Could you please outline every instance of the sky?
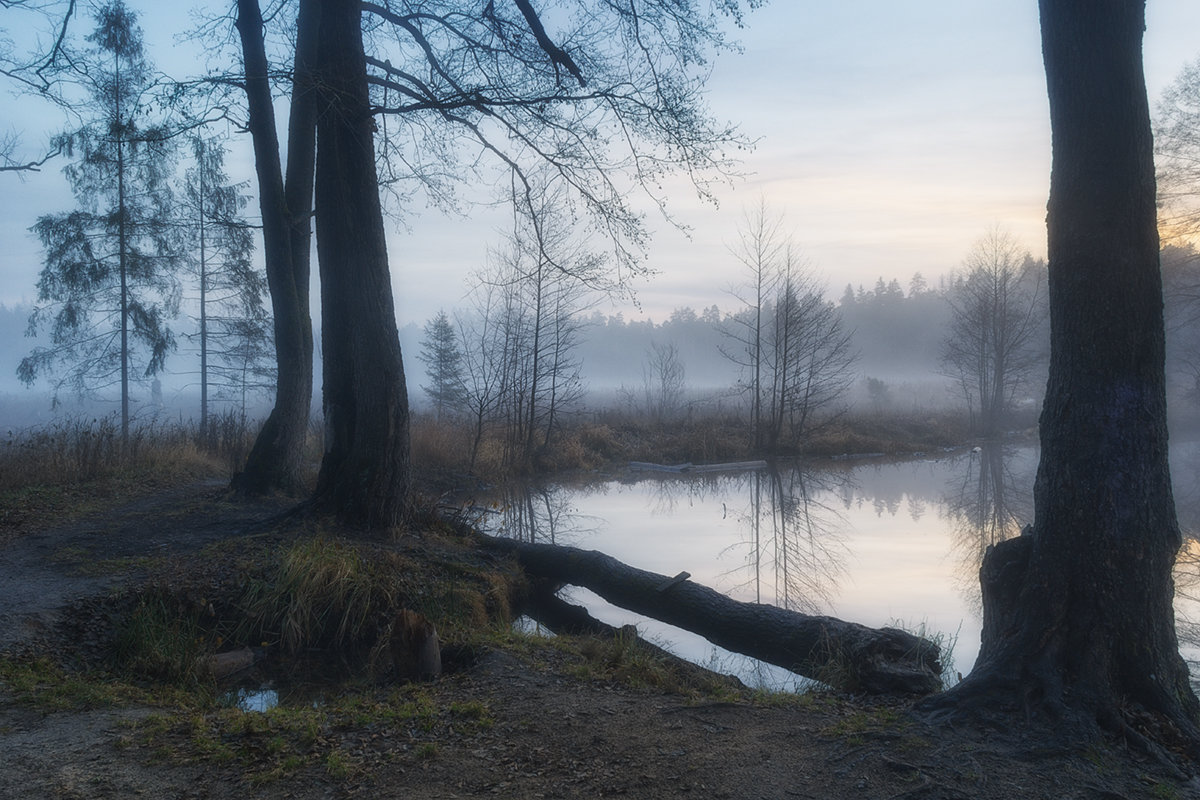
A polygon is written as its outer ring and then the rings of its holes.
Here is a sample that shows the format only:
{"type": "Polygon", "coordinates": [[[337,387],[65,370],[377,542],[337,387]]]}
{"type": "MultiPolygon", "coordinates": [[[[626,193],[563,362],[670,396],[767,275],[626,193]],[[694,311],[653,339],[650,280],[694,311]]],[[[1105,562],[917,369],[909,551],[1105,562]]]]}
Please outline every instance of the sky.
{"type": "MultiPolygon", "coordinates": [[[[959,266],[974,242],[996,225],[1011,231],[1035,257],[1043,256],[1050,156],[1048,115],[1035,0],[920,0],[846,0],[837,3],[777,0],[746,16],[746,27],[735,34],[744,52],[719,56],[712,70],[709,98],[714,117],[733,122],[757,144],[740,165],[745,178],[718,189],[718,207],[702,202],[683,179],[667,185],[670,212],[692,229],[686,234],[650,215],[654,236],[647,255],[658,275],[635,286],[638,301],[603,302],[599,310],[629,318],[663,320],[675,307],[735,306],[729,290],[742,279],[730,250],[746,211],[763,201],[772,213],[783,215],[794,242],[835,299],[847,284],[872,286],[879,277],[907,284],[918,270],[932,282],[959,266]]],[[[471,275],[500,241],[509,217],[496,210],[475,209],[468,218],[446,217],[434,209],[417,209],[388,238],[399,325],[422,324],[439,310],[465,306],[471,275]]],[[[32,303],[41,253],[28,229],[39,215],[72,207],[58,163],[25,178],[0,173],[0,303],[32,303]]],[[[1200,57],[1200,4],[1192,0],[1149,0],[1144,51],[1151,105],[1187,62],[1200,57]]],[[[186,27],[185,4],[128,2],[141,13],[152,60],[167,71],[181,47],[165,48],[171,33],[186,27]]],[[[34,144],[49,124],[38,101],[0,93],[0,133],[10,129],[34,144]]]]}

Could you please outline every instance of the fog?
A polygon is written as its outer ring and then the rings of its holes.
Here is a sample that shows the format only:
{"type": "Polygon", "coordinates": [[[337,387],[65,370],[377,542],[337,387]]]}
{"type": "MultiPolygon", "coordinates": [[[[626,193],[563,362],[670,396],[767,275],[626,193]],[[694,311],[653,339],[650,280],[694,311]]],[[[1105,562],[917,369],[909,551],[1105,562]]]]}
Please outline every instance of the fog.
{"type": "MultiPolygon", "coordinates": [[[[571,358],[577,365],[583,391],[570,410],[587,411],[609,408],[637,411],[655,379],[650,363],[655,348],[672,348],[683,373],[680,408],[710,412],[741,410],[739,387],[745,385],[745,342],[740,340],[738,316],[747,309],[728,295],[703,308],[680,307],[665,319],[635,318],[593,310],[577,315],[578,337],[571,358]]],[[[950,295],[952,281],[942,278],[935,287],[917,275],[906,286],[880,278],[873,286],[845,286],[825,301],[835,308],[851,342],[853,375],[840,406],[864,413],[908,413],[925,410],[962,408],[963,399],[943,360],[952,314],[950,295]]],[[[99,387],[86,399],[61,391],[55,408],[51,388],[57,372],[27,387],[16,379],[16,366],[36,346],[47,344],[46,339],[27,336],[30,307],[0,307],[0,420],[10,429],[46,423],[59,415],[102,415],[119,411],[117,387],[99,387]]],[[[1200,285],[1200,259],[1192,249],[1166,248],[1163,259],[1168,331],[1168,380],[1173,418],[1195,419],[1200,395],[1200,318],[1196,311],[1196,286],[1200,285]]],[[[195,325],[184,316],[171,324],[178,344],[156,381],[139,380],[130,387],[135,418],[193,420],[200,418],[198,346],[189,337],[195,325]]],[[[399,329],[410,399],[418,412],[429,409],[429,371],[421,356],[426,340],[422,326],[412,322],[399,329]]],[[[1048,325],[1039,332],[1041,359],[1018,405],[1036,408],[1045,378],[1048,325]]],[[[246,391],[245,408],[250,417],[265,416],[272,398],[269,387],[246,391]]],[[[227,394],[209,400],[214,410],[241,410],[243,397],[227,394]]],[[[314,410],[320,409],[320,333],[318,329],[314,410]]],[[[465,310],[447,309],[452,319],[466,316],[465,310]]]]}

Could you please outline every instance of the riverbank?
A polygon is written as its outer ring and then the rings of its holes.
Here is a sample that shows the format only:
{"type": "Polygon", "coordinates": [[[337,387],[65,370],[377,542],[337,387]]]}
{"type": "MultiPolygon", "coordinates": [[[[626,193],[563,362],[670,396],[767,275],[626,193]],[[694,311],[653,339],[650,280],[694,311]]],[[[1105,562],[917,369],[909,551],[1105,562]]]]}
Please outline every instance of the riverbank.
{"type": "Polygon", "coordinates": [[[130,497],[111,495],[68,517],[43,514],[6,525],[0,552],[0,642],[0,747],[7,754],[0,795],[15,797],[429,797],[704,797],[1009,798],[1188,797],[1195,787],[1112,742],[1077,744],[1042,739],[1004,714],[968,727],[931,726],[906,703],[828,694],[797,696],[754,692],[669,658],[647,658],[628,639],[536,636],[515,632],[509,623],[521,576],[431,521],[387,539],[364,538],[322,520],[288,514],[289,501],[234,502],[214,479],[159,486],[130,497]],[[236,640],[251,587],[260,598],[281,585],[279,566],[297,551],[322,553],[319,564],[388,565],[397,602],[413,604],[435,620],[446,644],[446,674],[432,683],[398,683],[372,668],[363,642],[314,640],[286,656],[278,627],[241,629],[268,638],[236,640]],[[247,677],[250,686],[275,692],[281,704],[262,711],[236,707],[226,685],[185,672],[195,657],[151,659],[170,650],[162,639],[139,651],[127,645],[132,620],[146,620],[152,609],[170,610],[164,629],[215,650],[266,643],[270,657],[247,677]],[[294,681],[308,666],[309,681],[294,681]]]}
{"type": "MultiPolygon", "coordinates": [[[[480,480],[492,483],[518,477],[545,477],[571,472],[620,469],[632,461],[668,464],[742,462],[767,458],[825,458],[868,455],[911,457],[972,443],[968,418],[962,413],[944,410],[901,414],[846,414],[816,427],[799,442],[757,447],[747,421],[735,416],[684,417],[666,422],[614,412],[594,413],[564,420],[549,443],[537,449],[529,462],[513,461],[511,443],[485,433],[476,444],[473,430],[461,422],[439,421],[427,416],[414,418],[412,437],[413,459],[425,475],[436,477],[442,489],[480,480]]],[[[1010,439],[1032,436],[1034,419],[1015,419],[1010,439]]]]}

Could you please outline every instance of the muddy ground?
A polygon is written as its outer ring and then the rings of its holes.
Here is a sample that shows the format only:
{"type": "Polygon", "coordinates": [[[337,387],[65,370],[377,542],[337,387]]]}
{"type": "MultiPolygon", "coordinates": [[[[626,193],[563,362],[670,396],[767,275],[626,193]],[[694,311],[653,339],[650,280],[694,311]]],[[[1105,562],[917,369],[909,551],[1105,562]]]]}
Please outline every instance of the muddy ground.
{"type": "MultiPolygon", "coordinates": [[[[826,695],[798,700],[736,691],[720,696],[638,687],[637,682],[580,670],[579,656],[565,649],[497,646],[478,649],[436,682],[421,687],[362,686],[328,705],[337,711],[317,713],[308,699],[286,714],[220,708],[214,703],[152,700],[46,702],[49,686],[32,691],[0,677],[0,798],[320,798],[333,797],[414,798],[494,797],[507,798],[863,798],[871,800],[974,798],[1200,798],[1193,765],[1148,760],[1115,741],[1073,745],[1056,742],[1004,717],[970,726],[932,726],[910,713],[907,702],[826,695]]],[[[36,657],[76,669],[95,669],[105,645],[102,630],[89,637],[87,609],[102,605],[122,586],[144,580],[162,559],[197,553],[223,539],[262,535],[287,501],[233,502],[215,482],[155,492],[66,522],[10,524],[0,530],[0,646],[13,664],[36,657]]]]}

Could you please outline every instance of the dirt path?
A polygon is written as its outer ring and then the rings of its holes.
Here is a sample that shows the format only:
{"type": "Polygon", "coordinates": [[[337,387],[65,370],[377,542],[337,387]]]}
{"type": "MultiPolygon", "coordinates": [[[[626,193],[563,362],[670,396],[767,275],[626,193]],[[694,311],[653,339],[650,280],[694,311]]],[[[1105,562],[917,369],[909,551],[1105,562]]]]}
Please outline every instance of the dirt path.
{"type": "Polygon", "coordinates": [[[0,652],[49,634],[62,610],[82,599],[100,595],[138,574],[149,558],[193,553],[220,539],[243,535],[248,527],[287,507],[289,500],[269,500],[239,504],[226,499],[225,481],[214,480],[151,494],[92,515],[40,529],[7,531],[0,549],[0,652]]]}
{"type": "MultiPolygon", "coordinates": [[[[46,712],[15,701],[13,688],[0,682],[0,798],[447,798],[480,797],[523,798],[862,798],[866,800],[1065,799],[1200,798],[1197,784],[1179,779],[1115,746],[1051,749],[1017,729],[933,728],[909,716],[904,706],[826,697],[810,701],[700,700],[580,676],[569,654],[535,658],[493,649],[428,687],[379,689],[368,712],[323,721],[304,736],[299,756],[280,768],[279,743],[288,735],[282,718],[254,722],[250,711],[234,726],[227,711],[176,713],[137,707],[46,712]],[[398,713],[404,702],[420,704],[418,716],[398,713]]],[[[219,485],[188,486],[132,501],[69,523],[9,535],[0,552],[0,649],[52,647],[60,612],[143,573],[150,557],[196,552],[215,541],[242,534],[286,507],[284,500],[242,505],[226,501],[219,485]]]]}

